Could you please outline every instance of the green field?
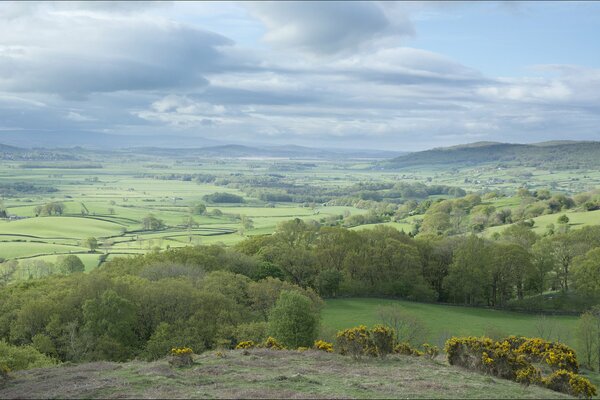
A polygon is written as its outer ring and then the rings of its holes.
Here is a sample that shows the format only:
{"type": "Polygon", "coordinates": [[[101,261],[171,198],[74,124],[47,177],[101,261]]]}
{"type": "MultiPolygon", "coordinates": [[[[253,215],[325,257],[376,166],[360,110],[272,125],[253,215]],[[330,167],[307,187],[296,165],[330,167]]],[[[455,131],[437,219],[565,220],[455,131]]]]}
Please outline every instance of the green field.
{"type": "Polygon", "coordinates": [[[571,316],[548,316],[542,323],[537,315],[477,308],[443,305],[427,304],[398,300],[353,298],[351,299],[332,299],[326,300],[326,306],[322,313],[322,322],[325,330],[336,330],[348,328],[362,324],[370,326],[381,322],[377,314],[378,306],[396,304],[421,319],[428,329],[429,335],[422,340],[441,346],[449,336],[511,335],[540,336],[541,323],[554,330],[553,339],[559,339],[577,348],[574,333],[576,327],[577,317],[571,316]]]}
{"type": "MultiPolygon", "coordinates": [[[[475,167],[406,169],[399,171],[375,169],[373,160],[349,160],[255,159],[231,158],[223,159],[180,156],[176,153],[154,156],[144,154],[115,152],[98,155],[84,150],[82,156],[102,168],[66,168],[59,162],[45,162],[45,168],[31,168],[19,162],[7,161],[0,165],[0,184],[29,184],[36,188],[17,195],[0,193],[0,199],[8,214],[21,220],[0,220],[0,260],[42,260],[52,262],[58,255],[75,254],[82,257],[88,270],[95,267],[101,254],[109,259],[119,255],[137,254],[156,249],[203,244],[233,245],[249,236],[273,233],[279,223],[295,218],[327,224],[335,224],[346,218],[369,213],[374,204],[360,206],[336,205],[335,198],[330,204],[317,201],[320,196],[307,197],[315,201],[268,201],[261,198],[253,185],[277,177],[278,181],[265,189],[300,194],[306,187],[309,192],[338,193],[342,198],[345,189],[357,184],[392,185],[397,183],[458,186],[468,191],[496,190],[510,194],[485,201],[498,209],[520,207],[521,199],[510,195],[519,187],[525,184],[532,189],[551,187],[558,192],[569,193],[590,189],[600,182],[600,172],[589,170],[577,170],[558,172],[536,168],[516,166],[504,168],[483,165],[475,167]],[[243,197],[243,203],[208,203],[205,215],[191,215],[193,222],[189,223],[190,207],[217,191],[243,197]],[[35,217],[35,209],[50,202],[62,202],[66,208],[61,216],[35,217]],[[158,230],[145,230],[141,221],[150,214],[160,218],[166,226],[158,230]],[[89,237],[97,238],[99,245],[97,251],[91,254],[82,242],[89,237]],[[213,176],[212,182],[191,179],[192,174],[213,176]],[[242,217],[251,220],[250,226],[242,226],[242,217]]],[[[423,215],[419,214],[397,218],[389,213],[383,220],[347,225],[358,231],[384,225],[411,233],[423,215]]],[[[570,219],[569,226],[574,229],[590,224],[600,224],[600,212],[586,212],[571,210],[566,213],[570,219]]],[[[534,231],[544,233],[548,224],[556,224],[557,214],[536,217],[534,231]]],[[[506,226],[496,226],[485,230],[485,236],[501,230],[506,226]]],[[[435,201],[449,196],[436,194],[428,197],[435,201]]]]}

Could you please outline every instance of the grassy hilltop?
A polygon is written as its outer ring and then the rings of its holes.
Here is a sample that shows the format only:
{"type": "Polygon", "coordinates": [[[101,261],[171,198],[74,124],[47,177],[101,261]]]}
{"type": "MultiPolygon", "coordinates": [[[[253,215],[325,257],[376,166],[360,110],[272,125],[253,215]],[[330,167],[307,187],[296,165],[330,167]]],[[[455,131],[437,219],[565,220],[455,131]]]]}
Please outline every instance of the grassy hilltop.
{"type": "Polygon", "coordinates": [[[16,378],[0,389],[0,398],[257,398],[549,398],[569,398],[565,395],[535,386],[528,387],[509,381],[490,377],[447,365],[443,359],[429,360],[408,356],[393,356],[385,360],[373,359],[354,361],[348,357],[316,351],[278,351],[255,349],[244,355],[240,350],[221,352],[208,352],[196,357],[194,366],[184,368],[171,368],[165,359],[154,362],[135,361],[126,363],[101,362],[17,372],[16,378]]]}

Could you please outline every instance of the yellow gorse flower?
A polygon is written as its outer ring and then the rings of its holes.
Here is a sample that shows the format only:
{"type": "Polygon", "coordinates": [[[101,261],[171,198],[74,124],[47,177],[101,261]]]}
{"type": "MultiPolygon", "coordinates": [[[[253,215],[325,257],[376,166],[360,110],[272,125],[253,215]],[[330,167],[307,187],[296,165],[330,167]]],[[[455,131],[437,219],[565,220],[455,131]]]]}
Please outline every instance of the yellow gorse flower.
{"type": "Polygon", "coordinates": [[[183,347],[179,348],[180,347],[175,347],[171,349],[171,355],[174,356],[182,356],[191,355],[193,354],[193,350],[191,348],[187,347],[183,347]]]}

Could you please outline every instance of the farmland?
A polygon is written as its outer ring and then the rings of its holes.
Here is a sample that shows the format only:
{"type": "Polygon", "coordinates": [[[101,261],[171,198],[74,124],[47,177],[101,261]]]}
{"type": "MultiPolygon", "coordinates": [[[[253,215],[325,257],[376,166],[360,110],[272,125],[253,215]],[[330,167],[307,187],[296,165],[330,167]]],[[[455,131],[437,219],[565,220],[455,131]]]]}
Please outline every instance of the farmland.
{"type": "MultiPolygon", "coordinates": [[[[295,218],[329,224],[347,220],[351,216],[366,215],[374,204],[359,205],[338,201],[350,189],[357,185],[421,184],[463,188],[467,191],[496,190],[509,196],[490,199],[485,203],[498,208],[516,209],[521,199],[512,196],[517,188],[525,184],[530,188],[547,188],[568,193],[592,189],[600,180],[600,173],[584,170],[560,172],[525,166],[499,167],[488,165],[454,167],[450,170],[438,167],[408,167],[398,171],[379,169],[376,159],[305,159],[246,157],[223,158],[194,156],[189,152],[164,151],[158,155],[128,151],[96,153],[81,149],[86,162],[45,161],[41,163],[6,161],[0,167],[0,183],[12,191],[4,191],[2,202],[10,219],[0,221],[0,258],[4,260],[41,261],[54,263],[59,255],[75,254],[83,260],[88,271],[113,256],[138,254],[153,250],[201,244],[217,244],[232,245],[250,236],[273,233],[278,223],[295,218]],[[270,181],[264,189],[282,187],[289,193],[317,193],[298,197],[265,195],[253,190],[254,181],[270,181]],[[60,202],[65,208],[60,215],[36,216],[36,209],[52,202],[60,202]],[[242,202],[206,202],[206,196],[223,193],[241,197],[242,202]],[[151,214],[164,223],[157,230],[144,227],[143,220],[151,214]],[[98,248],[91,250],[84,242],[90,237],[98,240],[98,248]],[[207,207],[201,214],[190,210],[197,203],[204,203],[207,207]]],[[[420,216],[397,216],[392,220],[353,219],[349,226],[353,229],[367,229],[383,224],[411,233],[420,216]]],[[[595,214],[572,209],[570,225],[574,228],[600,223],[595,214]]],[[[555,222],[556,216],[545,215],[535,218],[534,230],[541,234],[549,223],[555,222]]],[[[485,230],[486,237],[502,230],[502,225],[485,230]]],[[[430,199],[437,200],[451,197],[446,195],[429,195],[430,199]]],[[[27,275],[22,271],[17,277],[27,275]]]]}

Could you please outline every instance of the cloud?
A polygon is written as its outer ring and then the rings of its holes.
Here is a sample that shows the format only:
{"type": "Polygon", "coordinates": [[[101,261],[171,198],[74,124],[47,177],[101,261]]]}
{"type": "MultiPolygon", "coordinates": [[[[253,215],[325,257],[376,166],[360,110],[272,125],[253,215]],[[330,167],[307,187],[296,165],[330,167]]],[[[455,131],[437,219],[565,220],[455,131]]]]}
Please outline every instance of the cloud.
{"type": "Polygon", "coordinates": [[[260,2],[247,4],[251,11],[256,16],[265,24],[267,31],[264,36],[265,41],[281,50],[297,50],[318,55],[328,55],[353,52],[369,43],[389,36],[400,37],[413,34],[414,30],[410,21],[405,15],[397,13],[393,20],[386,14],[386,10],[377,3],[357,1],[347,2],[295,2],[260,2]]]}
{"type": "Polygon", "coordinates": [[[600,118],[600,70],[571,65],[537,65],[522,76],[503,78],[490,76],[446,55],[405,45],[404,41],[414,32],[409,15],[437,12],[434,18],[443,19],[441,8],[467,10],[471,3],[458,4],[349,2],[232,4],[227,7],[212,4],[114,3],[0,3],[0,118],[3,132],[31,130],[54,136],[83,131],[122,134],[152,134],[166,136],[201,136],[222,141],[254,143],[289,143],[343,147],[371,147],[408,150],[483,139],[513,141],[561,138],[567,131],[577,138],[596,137],[600,118]]]}
{"type": "Polygon", "coordinates": [[[0,90],[15,92],[46,92],[76,98],[95,92],[168,89],[176,87],[183,88],[205,86],[208,82],[202,75],[220,68],[228,62],[219,48],[234,44],[228,38],[199,28],[142,14],[91,12],[87,10],[48,10],[39,8],[27,18],[5,19],[0,26],[0,90]]]}

